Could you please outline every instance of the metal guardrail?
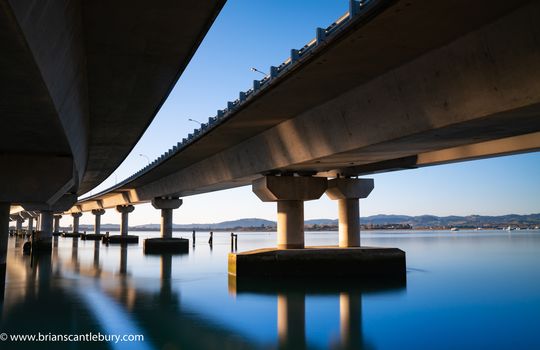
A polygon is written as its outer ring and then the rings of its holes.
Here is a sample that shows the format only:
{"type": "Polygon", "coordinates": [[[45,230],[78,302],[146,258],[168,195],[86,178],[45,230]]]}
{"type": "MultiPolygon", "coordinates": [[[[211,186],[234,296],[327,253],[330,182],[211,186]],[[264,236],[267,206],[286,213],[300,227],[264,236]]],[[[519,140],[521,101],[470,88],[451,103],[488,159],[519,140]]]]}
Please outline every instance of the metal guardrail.
{"type": "Polygon", "coordinates": [[[349,11],[342,16],[326,28],[317,28],[315,38],[299,49],[291,49],[290,57],[279,65],[270,67],[270,74],[259,80],[254,80],[252,88],[239,92],[239,96],[236,100],[228,102],[226,109],[218,110],[215,116],[209,118],[207,123],[202,123],[200,127],[196,129],[171,148],[166,152],[132,175],[116,185],[97,194],[87,197],[86,199],[99,196],[112,190],[121,187],[153,169],[182,150],[230,117],[232,113],[248,101],[252,99],[271,84],[274,79],[278,78],[299,64],[320,47],[334,38],[341,32],[355,21],[359,16],[370,8],[378,0],[349,0],[349,11]]]}

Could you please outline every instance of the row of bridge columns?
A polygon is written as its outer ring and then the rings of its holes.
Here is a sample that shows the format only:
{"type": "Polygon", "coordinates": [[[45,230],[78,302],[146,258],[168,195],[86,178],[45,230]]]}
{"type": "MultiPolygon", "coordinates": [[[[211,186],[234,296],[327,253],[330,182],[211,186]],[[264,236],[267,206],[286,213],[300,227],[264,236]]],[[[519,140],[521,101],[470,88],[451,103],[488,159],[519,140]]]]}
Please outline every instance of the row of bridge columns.
{"type": "MultiPolygon", "coordinates": [[[[152,205],[157,209],[161,209],[161,234],[163,238],[172,238],[173,219],[172,211],[180,207],[182,203],[182,200],[174,197],[164,197],[152,199],[152,205]]],[[[129,214],[133,212],[135,208],[133,205],[119,205],[115,208],[121,215],[120,235],[125,236],[128,234],[129,220],[129,214]]],[[[101,234],[101,216],[106,213],[104,209],[95,209],[90,212],[95,216],[94,231],[95,234],[101,234]]],[[[73,218],[73,233],[79,233],[79,220],[82,215],[82,212],[75,212],[70,214],[73,218]]],[[[59,232],[59,222],[62,216],[63,215],[54,215],[54,232],[59,232]]]]}
{"type": "MultiPolygon", "coordinates": [[[[367,197],[374,187],[372,179],[339,178],[328,180],[322,177],[282,176],[266,176],[253,182],[253,192],[262,200],[268,202],[277,202],[277,248],[282,249],[304,248],[304,201],[319,199],[325,191],[329,197],[338,202],[339,230],[339,247],[360,247],[359,206],[359,199],[367,197]]],[[[161,210],[161,237],[167,239],[172,238],[172,211],[182,206],[182,200],[174,197],[160,197],[151,201],[154,208],[161,210]]],[[[51,239],[53,232],[59,232],[59,222],[61,215],[56,215],[50,210],[42,210],[39,217],[40,240],[51,239]]],[[[134,211],[134,205],[120,205],[115,208],[121,215],[121,223],[120,232],[121,236],[128,236],[128,218],[130,213],[134,211]]],[[[3,231],[7,232],[9,225],[9,204],[2,203],[1,223],[3,231]]],[[[95,216],[95,233],[100,235],[101,216],[105,213],[105,209],[96,209],[91,211],[95,216]]],[[[74,234],[79,232],[79,219],[83,213],[72,213],[74,234]]],[[[24,219],[17,220],[17,229],[21,229],[24,219]]],[[[0,252],[6,243],[3,236],[0,245],[0,252]]],[[[33,227],[33,217],[29,223],[29,227],[33,227]]]]}

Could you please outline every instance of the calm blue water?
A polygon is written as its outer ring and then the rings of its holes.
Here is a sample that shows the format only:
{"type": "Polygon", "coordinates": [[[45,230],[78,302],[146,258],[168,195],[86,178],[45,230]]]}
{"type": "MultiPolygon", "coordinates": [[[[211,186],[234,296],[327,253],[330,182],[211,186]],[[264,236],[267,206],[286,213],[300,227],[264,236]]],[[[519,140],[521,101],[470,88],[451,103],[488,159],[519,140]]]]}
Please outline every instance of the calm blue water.
{"type": "MultiPolygon", "coordinates": [[[[280,348],[451,349],[540,349],[540,231],[483,231],[473,232],[422,232],[406,233],[392,232],[362,233],[363,245],[402,248],[407,254],[407,282],[401,285],[357,285],[353,283],[321,283],[300,281],[301,289],[279,281],[268,281],[265,285],[245,286],[237,285],[227,276],[227,254],[230,250],[229,233],[215,233],[212,250],[208,244],[208,232],[200,232],[195,245],[186,256],[144,256],[141,246],[97,246],[91,241],[78,241],[76,247],[72,238],[60,238],[51,259],[41,258],[34,260],[21,254],[22,241],[10,237],[7,274],[1,315],[0,333],[13,334],[81,334],[88,333],[144,335],[144,342],[101,343],[97,342],[41,343],[0,342],[0,349],[56,348],[61,349],[198,349],[280,348]]],[[[276,245],[275,233],[239,233],[238,250],[242,251],[276,245]]],[[[337,232],[307,233],[307,245],[337,245],[337,232]]],[[[137,233],[143,238],[159,235],[154,233],[137,233]]],[[[174,233],[191,239],[191,233],[174,233]]]]}

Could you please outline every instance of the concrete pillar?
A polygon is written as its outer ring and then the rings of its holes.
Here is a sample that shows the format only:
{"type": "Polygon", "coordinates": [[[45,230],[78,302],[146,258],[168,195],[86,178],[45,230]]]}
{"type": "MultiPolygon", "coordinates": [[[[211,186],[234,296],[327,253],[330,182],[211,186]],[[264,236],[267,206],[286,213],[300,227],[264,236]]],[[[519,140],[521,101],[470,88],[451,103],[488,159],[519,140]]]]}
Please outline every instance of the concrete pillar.
{"type": "Polygon", "coordinates": [[[277,218],[277,232],[278,248],[288,249],[289,248],[304,248],[304,202],[300,200],[283,200],[277,202],[277,209],[278,213],[277,218]]]}
{"type": "Polygon", "coordinates": [[[336,178],[328,181],[328,188],[326,191],[327,195],[333,200],[338,200],[339,238],[339,247],[360,247],[360,223],[359,198],[365,198],[370,194],[374,187],[373,179],[364,179],[336,178]]]}
{"type": "Polygon", "coordinates": [[[305,295],[301,294],[279,294],[277,302],[277,321],[279,348],[292,349],[302,349],[306,348],[305,331],[305,295]]]}
{"type": "Polygon", "coordinates": [[[162,197],[160,198],[153,198],[152,203],[153,207],[157,209],[161,209],[161,234],[162,238],[172,238],[173,221],[172,218],[173,210],[179,208],[182,204],[182,200],[178,198],[168,197],[162,197]]]}
{"type": "Polygon", "coordinates": [[[362,322],[361,295],[349,293],[340,293],[340,332],[341,344],[343,349],[358,349],[362,348],[362,322]]]}
{"type": "Polygon", "coordinates": [[[132,205],[118,205],[117,207],[116,205],[116,209],[120,214],[121,212],[121,221],[120,232],[122,236],[127,236],[128,232],[128,214],[134,211],[134,206],[132,205]]]}
{"type": "Polygon", "coordinates": [[[73,233],[79,233],[79,220],[82,215],[82,212],[76,212],[71,214],[72,218],[73,216],[73,233]]]}
{"type": "Polygon", "coordinates": [[[106,213],[104,209],[94,209],[93,211],[92,209],[92,214],[95,215],[94,234],[96,234],[96,235],[100,234],[101,216],[106,213]]]}
{"type": "Polygon", "coordinates": [[[22,230],[22,224],[24,223],[25,219],[19,216],[16,219],[16,230],[18,235],[22,230]]]}
{"type": "Polygon", "coordinates": [[[28,230],[27,228],[28,234],[31,234],[34,228],[34,219],[31,215],[28,219],[28,230]]]}
{"type": "Polygon", "coordinates": [[[319,199],[326,189],[327,185],[327,179],[319,177],[272,176],[266,176],[256,180],[252,183],[252,190],[262,201],[269,202],[277,202],[278,217],[277,224],[277,245],[279,249],[283,249],[304,248],[304,217],[303,202],[307,200],[319,199]]]}
{"type": "MultiPolygon", "coordinates": [[[[5,271],[5,266],[7,258],[7,252],[9,233],[9,226],[10,220],[9,216],[10,212],[10,203],[0,202],[0,272],[3,267],[3,271],[5,271]]],[[[5,281],[0,281],[2,283],[5,281]]]]}
{"type": "Polygon", "coordinates": [[[53,227],[53,211],[47,210],[42,210],[40,216],[40,221],[41,225],[40,230],[41,231],[40,236],[40,240],[46,239],[50,239],[52,237],[53,227]]]}
{"type": "Polygon", "coordinates": [[[56,233],[60,232],[60,220],[62,217],[62,215],[54,215],[54,223],[53,232],[56,233]]]}

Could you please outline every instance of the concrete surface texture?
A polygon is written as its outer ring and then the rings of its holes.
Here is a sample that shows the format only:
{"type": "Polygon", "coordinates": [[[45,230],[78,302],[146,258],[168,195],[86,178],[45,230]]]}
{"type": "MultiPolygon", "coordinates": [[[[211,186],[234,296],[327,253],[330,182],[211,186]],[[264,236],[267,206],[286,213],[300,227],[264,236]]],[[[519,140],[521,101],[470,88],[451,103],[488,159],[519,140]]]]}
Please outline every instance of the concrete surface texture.
{"type": "Polygon", "coordinates": [[[0,0],[0,51],[2,55],[0,66],[0,108],[6,128],[0,133],[0,161],[10,172],[3,172],[0,184],[0,200],[14,204],[43,203],[51,205],[66,193],[81,194],[87,192],[107,178],[121,163],[147,128],[191,58],[225,2],[221,0],[136,2],[124,0],[114,1],[49,0],[37,1],[0,0]]]}

